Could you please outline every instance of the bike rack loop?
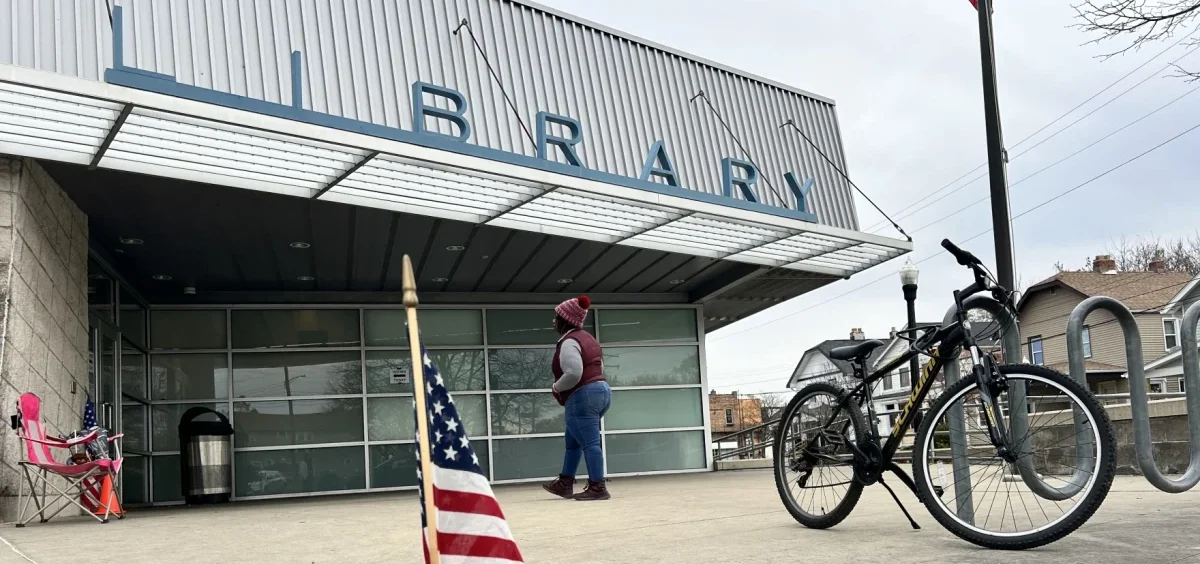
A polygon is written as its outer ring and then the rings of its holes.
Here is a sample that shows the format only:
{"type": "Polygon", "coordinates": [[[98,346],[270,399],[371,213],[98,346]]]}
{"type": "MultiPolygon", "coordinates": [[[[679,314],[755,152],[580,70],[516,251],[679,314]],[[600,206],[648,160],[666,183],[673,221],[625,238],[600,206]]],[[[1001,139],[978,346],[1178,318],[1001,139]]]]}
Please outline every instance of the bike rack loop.
{"type": "Polygon", "coordinates": [[[1139,329],[1131,311],[1118,301],[1108,297],[1092,297],[1081,302],[1070,315],[1066,332],[1070,373],[1073,378],[1087,386],[1082,336],[1085,318],[1094,310],[1103,309],[1112,313],[1121,326],[1124,337],[1130,389],[1130,402],[1137,458],[1142,473],[1151,484],[1166,493],[1180,493],[1190,490],[1200,482],[1200,358],[1196,342],[1197,324],[1200,319],[1200,302],[1188,307],[1183,317],[1180,344],[1185,382],[1190,455],[1188,466],[1183,476],[1176,480],[1165,477],[1156,465],[1150,433],[1149,410],[1145,381],[1144,362],[1139,329]]]}
{"type": "MultiPolygon", "coordinates": [[[[965,410],[960,403],[951,407],[949,426],[954,484],[959,517],[969,522],[973,521],[974,514],[966,440],[965,410]]],[[[1018,323],[1001,303],[987,296],[977,295],[966,299],[962,304],[968,311],[978,309],[990,313],[1001,326],[1002,348],[1006,361],[1022,358],[1020,331],[1018,323]]],[[[1078,493],[1080,486],[1073,480],[1064,488],[1055,488],[1045,483],[1032,468],[1027,458],[1022,458],[1023,462],[1018,464],[1018,470],[1024,482],[1036,494],[1046,499],[1055,500],[1067,499],[1078,493]]],[[[1025,435],[1028,425],[1025,384],[1014,382],[1008,391],[1012,418],[1012,433],[1025,435]]],[[[955,359],[945,364],[944,370],[947,389],[961,378],[959,364],[955,359]]],[[[951,305],[942,322],[947,325],[957,321],[957,308],[951,305]]]]}

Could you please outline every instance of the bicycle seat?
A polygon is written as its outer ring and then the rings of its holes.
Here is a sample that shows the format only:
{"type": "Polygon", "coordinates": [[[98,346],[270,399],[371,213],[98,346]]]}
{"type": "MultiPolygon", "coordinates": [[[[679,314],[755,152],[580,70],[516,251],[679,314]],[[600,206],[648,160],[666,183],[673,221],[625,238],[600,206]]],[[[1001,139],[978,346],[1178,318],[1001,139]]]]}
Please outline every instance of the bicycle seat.
{"type": "Polygon", "coordinates": [[[879,340],[868,340],[857,344],[834,348],[830,351],[829,356],[832,360],[840,360],[845,361],[857,359],[865,359],[875,349],[885,344],[879,340]]]}

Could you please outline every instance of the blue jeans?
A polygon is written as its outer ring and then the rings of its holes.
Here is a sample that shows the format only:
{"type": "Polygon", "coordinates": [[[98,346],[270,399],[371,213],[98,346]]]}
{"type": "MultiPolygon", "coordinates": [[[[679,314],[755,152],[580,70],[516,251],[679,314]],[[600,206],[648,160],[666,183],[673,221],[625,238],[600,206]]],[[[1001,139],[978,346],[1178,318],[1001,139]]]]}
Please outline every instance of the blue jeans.
{"type": "Polygon", "coordinates": [[[565,405],[566,428],[565,437],[566,448],[562,476],[575,476],[581,457],[585,459],[590,481],[599,482],[604,480],[603,454],[601,444],[600,421],[611,405],[611,390],[606,381],[592,383],[575,390],[568,399],[565,405]]]}

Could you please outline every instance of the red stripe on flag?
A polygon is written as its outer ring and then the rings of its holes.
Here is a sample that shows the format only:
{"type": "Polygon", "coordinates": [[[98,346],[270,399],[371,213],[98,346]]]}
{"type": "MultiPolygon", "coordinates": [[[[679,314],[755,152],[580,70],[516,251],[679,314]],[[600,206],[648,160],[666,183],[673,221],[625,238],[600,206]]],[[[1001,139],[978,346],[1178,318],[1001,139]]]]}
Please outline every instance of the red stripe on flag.
{"type": "Polygon", "coordinates": [[[435,485],[434,492],[435,505],[439,510],[451,512],[479,514],[504,519],[502,511],[497,501],[490,496],[471,493],[439,489],[435,485]]]}
{"type": "Polygon", "coordinates": [[[505,559],[518,562],[524,561],[514,541],[486,536],[461,535],[438,532],[438,545],[440,553],[446,555],[472,557],[505,559]]]}
{"type": "Polygon", "coordinates": [[[978,0],[969,0],[970,4],[977,10],[978,10],[978,0]]]}

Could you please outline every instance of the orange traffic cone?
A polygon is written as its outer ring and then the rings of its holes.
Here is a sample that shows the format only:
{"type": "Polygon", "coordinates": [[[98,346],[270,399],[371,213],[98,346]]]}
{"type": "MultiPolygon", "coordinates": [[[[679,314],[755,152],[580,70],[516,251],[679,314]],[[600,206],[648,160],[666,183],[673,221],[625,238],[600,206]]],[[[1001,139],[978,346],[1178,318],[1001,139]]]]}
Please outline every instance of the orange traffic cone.
{"type": "Polygon", "coordinates": [[[113,486],[112,476],[105,475],[102,481],[100,500],[100,504],[96,512],[102,515],[106,508],[110,515],[120,518],[123,514],[113,486]]]}

